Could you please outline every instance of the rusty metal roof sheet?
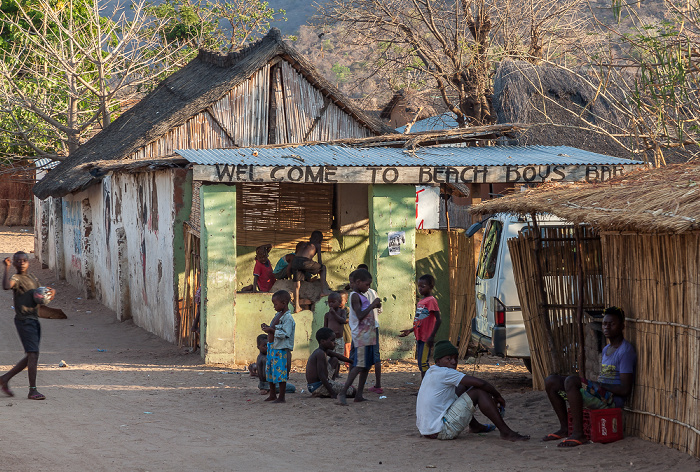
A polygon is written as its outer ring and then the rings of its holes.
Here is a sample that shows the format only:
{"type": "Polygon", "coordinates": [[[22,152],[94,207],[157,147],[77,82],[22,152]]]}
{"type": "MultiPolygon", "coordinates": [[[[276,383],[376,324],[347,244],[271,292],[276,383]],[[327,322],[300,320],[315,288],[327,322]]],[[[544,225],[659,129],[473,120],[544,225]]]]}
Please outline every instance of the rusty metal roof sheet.
{"type": "Polygon", "coordinates": [[[514,165],[518,166],[541,165],[620,165],[643,164],[643,162],[609,156],[582,150],[567,146],[512,146],[466,147],[452,146],[424,147],[413,150],[398,148],[376,147],[361,148],[336,145],[317,144],[313,145],[270,148],[250,148],[179,150],[175,152],[192,163],[200,165],[215,165],[292,166],[336,166],[340,167],[381,166],[411,167],[416,166],[498,166],[514,165]]]}

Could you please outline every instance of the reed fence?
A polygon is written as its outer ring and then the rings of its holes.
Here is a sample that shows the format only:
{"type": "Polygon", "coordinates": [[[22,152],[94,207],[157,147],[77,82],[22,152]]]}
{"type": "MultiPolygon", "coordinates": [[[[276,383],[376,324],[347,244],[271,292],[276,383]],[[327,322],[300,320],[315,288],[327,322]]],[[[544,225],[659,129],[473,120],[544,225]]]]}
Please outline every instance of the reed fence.
{"type": "Polygon", "coordinates": [[[198,343],[198,332],[194,330],[195,326],[195,321],[199,315],[200,311],[200,304],[196,302],[196,293],[200,286],[201,269],[200,262],[200,238],[192,232],[190,226],[186,224],[184,228],[185,240],[185,277],[178,305],[178,345],[196,348],[198,343]]]}
{"type": "Polygon", "coordinates": [[[601,248],[600,238],[590,228],[566,226],[541,226],[538,231],[521,232],[519,236],[508,241],[515,279],[531,355],[533,388],[539,390],[544,389],[544,378],[553,373],[564,375],[576,373],[580,369],[578,356],[582,338],[577,317],[580,298],[582,310],[602,310],[604,306],[601,248]],[[579,294],[579,270],[583,276],[582,299],[579,294]],[[579,253],[583,254],[579,262],[579,253]],[[576,230],[579,234],[577,243],[576,230]]]}
{"type": "Polygon", "coordinates": [[[450,318],[449,340],[459,348],[459,359],[465,356],[471,333],[471,324],[475,314],[475,271],[473,238],[467,238],[463,231],[453,230],[448,232],[449,244],[450,318]]]}
{"type": "Polygon", "coordinates": [[[622,307],[627,315],[625,336],[635,347],[638,355],[636,379],[632,398],[624,418],[626,433],[669,446],[700,458],[700,288],[700,231],[677,234],[656,234],[602,233],[602,240],[606,299],[610,304],[622,307]]]}
{"type": "Polygon", "coordinates": [[[32,188],[35,182],[35,171],[28,166],[21,166],[13,167],[4,166],[0,167],[0,225],[9,226],[31,226],[33,223],[33,212],[34,210],[32,188]]]}

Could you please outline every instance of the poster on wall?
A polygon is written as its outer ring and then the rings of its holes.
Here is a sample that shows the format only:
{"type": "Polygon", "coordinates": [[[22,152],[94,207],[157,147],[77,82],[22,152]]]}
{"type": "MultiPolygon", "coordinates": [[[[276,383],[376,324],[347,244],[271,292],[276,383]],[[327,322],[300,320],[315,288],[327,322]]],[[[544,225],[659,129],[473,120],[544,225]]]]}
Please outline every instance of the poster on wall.
{"type": "Polygon", "coordinates": [[[439,229],[439,220],[440,188],[429,186],[416,186],[416,229],[439,229]]]}
{"type": "Polygon", "coordinates": [[[392,232],[388,234],[388,250],[390,256],[399,255],[401,251],[401,245],[406,243],[405,236],[405,232],[401,231],[402,232],[392,232]]]}

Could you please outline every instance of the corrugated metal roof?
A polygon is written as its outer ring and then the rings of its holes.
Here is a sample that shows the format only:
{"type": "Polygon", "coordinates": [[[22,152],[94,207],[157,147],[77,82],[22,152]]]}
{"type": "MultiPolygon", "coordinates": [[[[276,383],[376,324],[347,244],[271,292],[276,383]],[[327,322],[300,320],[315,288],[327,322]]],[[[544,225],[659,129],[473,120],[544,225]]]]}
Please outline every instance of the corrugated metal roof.
{"type": "Polygon", "coordinates": [[[34,160],[34,164],[37,169],[52,169],[56,167],[59,163],[59,161],[52,160],[47,158],[40,158],[42,159],[38,159],[34,160]]]}
{"type": "Polygon", "coordinates": [[[333,145],[318,144],[314,145],[280,148],[250,148],[191,150],[177,150],[176,153],[192,163],[202,165],[212,165],[216,164],[266,166],[330,166],[344,167],[389,166],[403,167],[428,166],[496,166],[515,165],[519,166],[540,165],[619,165],[642,164],[644,162],[607,156],[566,146],[513,146],[467,147],[446,146],[436,147],[423,147],[415,150],[381,147],[362,148],[333,145]]]}
{"type": "MultiPolygon", "coordinates": [[[[447,112],[442,114],[423,119],[418,121],[412,126],[410,131],[411,133],[441,130],[458,128],[458,124],[455,115],[452,113],[447,112]]],[[[396,131],[403,134],[406,126],[396,128],[396,131]]]]}

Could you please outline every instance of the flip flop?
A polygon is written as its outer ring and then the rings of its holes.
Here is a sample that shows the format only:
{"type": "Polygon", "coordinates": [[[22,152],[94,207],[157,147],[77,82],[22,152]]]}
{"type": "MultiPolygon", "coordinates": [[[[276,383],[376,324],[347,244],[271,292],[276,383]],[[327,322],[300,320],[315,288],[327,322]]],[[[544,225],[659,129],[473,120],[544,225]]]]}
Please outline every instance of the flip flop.
{"type": "Polygon", "coordinates": [[[497,427],[493,424],[485,424],[486,429],[481,433],[488,433],[494,431],[496,428],[497,427]]]}
{"type": "Polygon", "coordinates": [[[572,447],[577,447],[582,445],[585,443],[582,441],[570,438],[566,438],[557,445],[557,447],[563,447],[561,448],[572,447]]]}
{"type": "Polygon", "coordinates": [[[44,395],[38,392],[33,392],[35,393],[29,393],[28,395],[28,399],[35,400],[45,400],[46,398],[44,395]]]}
{"type": "Polygon", "coordinates": [[[379,388],[375,386],[374,386],[367,389],[371,392],[378,394],[383,394],[384,392],[382,388],[379,388]]]}
{"type": "Polygon", "coordinates": [[[0,390],[6,395],[13,398],[14,394],[7,384],[8,383],[0,383],[0,390]]]}
{"type": "Polygon", "coordinates": [[[555,433],[550,433],[541,440],[544,441],[558,441],[564,439],[564,437],[555,433]]]}

